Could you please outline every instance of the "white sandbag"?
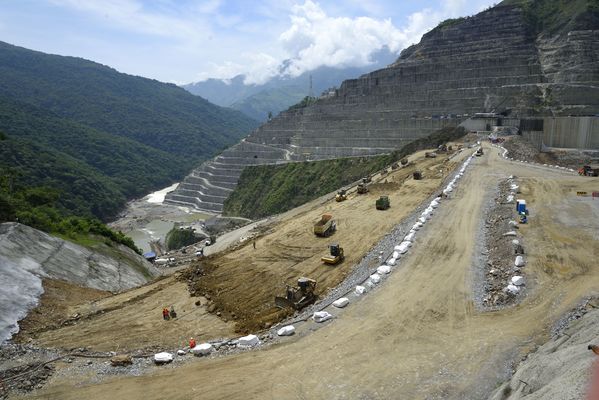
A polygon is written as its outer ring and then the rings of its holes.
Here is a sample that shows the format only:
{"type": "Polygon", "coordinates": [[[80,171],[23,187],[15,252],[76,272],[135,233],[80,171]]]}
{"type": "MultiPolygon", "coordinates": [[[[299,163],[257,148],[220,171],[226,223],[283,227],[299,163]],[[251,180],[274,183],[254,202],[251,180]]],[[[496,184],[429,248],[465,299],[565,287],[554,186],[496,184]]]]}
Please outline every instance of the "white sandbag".
{"type": "Polygon", "coordinates": [[[515,184],[511,184],[510,187],[510,189],[515,191],[519,189],[519,186],[515,184]]]}
{"type": "Polygon", "coordinates": [[[505,291],[513,294],[517,294],[518,293],[520,289],[519,287],[512,284],[509,284],[505,289],[505,291]]]}
{"type": "Polygon", "coordinates": [[[411,247],[412,246],[412,242],[410,241],[405,240],[400,243],[400,247],[403,246],[411,247]]]}
{"type": "Polygon", "coordinates": [[[205,355],[210,354],[213,349],[213,346],[209,343],[204,343],[196,345],[193,349],[189,351],[195,355],[205,355]]]}
{"type": "Polygon", "coordinates": [[[160,364],[169,363],[173,361],[173,356],[171,353],[165,352],[161,352],[155,354],[153,359],[156,364],[160,364]]]}
{"type": "Polygon", "coordinates": [[[388,274],[390,273],[391,269],[388,265],[382,265],[377,268],[377,273],[381,275],[388,274]]]}
{"type": "MultiPolygon", "coordinates": [[[[394,259],[398,259],[400,256],[400,255],[398,251],[394,251],[392,255],[393,260],[394,259]]],[[[395,246],[398,247],[400,246],[395,246]]]]}
{"type": "Polygon", "coordinates": [[[346,307],[349,303],[349,299],[345,297],[343,297],[337,300],[332,303],[333,305],[334,306],[338,308],[342,308],[346,307]]]}
{"type": "Polygon", "coordinates": [[[295,328],[293,325],[289,325],[281,328],[277,331],[277,335],[280,336],[290,336],[294,334],[295,332],[295,328]]]}
{"type": "Polygon", "coordinates": [[[417,223],[418,224],[415,224],[412,228],[412,230],[417,231],[419,230],[421,226],[417,223]]]}
{"type": "Polygon", "coordinates": [[[245,336],[238,339],[238,345],[241,346],[253,346],[259,343],[259,338],[255,335],[251,334],[246,336],[245,336]]]}
{"type": "Polygon", "coordinates": [[[430,207],[435,208],[437,208],[439,206],[439,202],[435,200],[433,200],[430,205],[430,207]]]}
{"type": "Polygon", "coordinates": [[[394,258],[389,259],[387,262],[388,265],[392,266],[396,265],[397,258],[393,257],[394,258]]]}
{"type": "Polygon", "coordinates": [[[512,195],[508,195],[506,201],[508,203],[513,203],[514,199],[514,196],[512,195]]]}
{"type": "Polygon", "coordinates": [[[520,256],[517,256],[514,263],[516,267],[521,267],[525,265],[525,261],[523,257],[519,255],[520,256]]]}
{"type": "Polygon", "coordinates": [[[400,245],[396,246],[395,247],[396,252],[397,252],[400,254],[404,254],[406,253],[408,249],[408,245],[405,243],[409,243],[407,242],[402,242],[400,245]]]}
{"type": "Polygon", "coordinates": [[[180,349],[180,350],[177,351],[177,354],[180,356],[182,356],[186,354],[186,353],[185,351],[180,349]]]}
{"type": "Polygon", "coordinates": [[[513,237],[517,236],[517,233],[514,231],[511,231],[504,233],[503,236],[508,237],[513,237]]]}
{"type": "Polygon", "coordinates": [[[363,286],[359,286],[359,285],[355,287],[354,293],[357,295],[361,295],[365,293],[366,293],[366,288],[363,286]]]}
{"type": "Polygon", "coordinates": [[[425,217],[421,217],[417,220],[422,224],[426,223],[426,219],[425,217]]]}
{"type": "Polygon", "coordinates": [[[429,214],[431,214],[435,211],[434,210],[432,206],[430,206],[426,208],[425,211],[426,212],[429,214]]]}
{"type": "Polygon", "coordinates": [[[319,312],[314,312],[313,316],[313,320],[318,323],[320,323],[328,320],[332,318],[332,315],[329,313],[325,311],[317,311],[319,312]]]}
{"type": "Polygon", "coordinates": [[[376,284],[380,283],[381,279],[381,276],[376,273],[371,275],[370,276],[370,282],[374,283],[372,284],[376,284]]]}
{"type": "Polygon", "coordinates": [[[511,283],[516,286],[521,286],[525,284],[525,280],[523,276],[515,276],[511,278],[511,283]]]}
{"type": "Polygon", "coordinates": [[[511,220],[509,221],[509,225],[513,227],[517,227],[518,225],[519,224],[515,221],[511,220]]]}
{"type": "Polygon", "coordinates": [[[410,233],[404,237],[404,241],[411,241],[409,242],[413,241],[414,237],[415,237],[415,233],[410,233]]]}
{"type": "Polygon", "coordinates": [[[513,241],[512,239],[512,243],[515,247],[516,246],[520,244],[519,240],[515,239],[513,241]]]}

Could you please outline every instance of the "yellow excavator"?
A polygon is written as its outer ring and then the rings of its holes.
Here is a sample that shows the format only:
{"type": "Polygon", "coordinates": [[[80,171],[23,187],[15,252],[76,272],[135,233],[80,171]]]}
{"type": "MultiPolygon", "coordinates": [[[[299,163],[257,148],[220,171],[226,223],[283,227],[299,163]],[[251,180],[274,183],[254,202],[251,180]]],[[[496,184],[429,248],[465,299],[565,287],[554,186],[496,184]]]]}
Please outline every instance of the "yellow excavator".
{"type": "Polygon", "coordinates": [[[346,190],[340,190],[336,195],[335,199],[338,203],[339,202],[346,200],[347,198],[346,190]]]}
{"type": "Polygon", "coordinates": [[[332,244],[329,246],[329,250],[330,254],[322,257],[321,261],[329,265],[335,265],[343,261],[344,259],[344,249],[337,244],[332,244]]]}

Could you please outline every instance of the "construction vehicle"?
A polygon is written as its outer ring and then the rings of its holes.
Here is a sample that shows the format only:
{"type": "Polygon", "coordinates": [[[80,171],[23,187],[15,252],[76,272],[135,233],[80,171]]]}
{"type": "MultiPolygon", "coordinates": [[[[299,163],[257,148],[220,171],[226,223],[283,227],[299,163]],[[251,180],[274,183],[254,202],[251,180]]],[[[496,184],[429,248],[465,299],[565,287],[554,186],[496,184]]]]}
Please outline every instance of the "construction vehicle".
{"type": "Polygon", "coordinates": [[[425,158],[436,158],[437,156],[436,152],[425,152],[425,158]]]}
{"type": "Polygon", "coordinates": [[[482,156],[484,153],[482,147],[479,147],[476,152],[475,155],[478,157],[482,156]]]}
{"type": "Polygon", "coordinates": [[[368,192],[369,190],[366,184],[362,183],[359,183],[357,187],[357,193],[360,194],[364,194],[368,192]]]}
{"type": "Polygon", "coordinates": [[[376,200],[376,201],[375,205],[377,210],[388,210],[386,209],[390,208],[390,202],[388,196],[380,196],[380,198],[376,200]]]}
{"type": "Polygon", "coordinates": [[[372,178],[369,174],[369,176],[362,178],[362,183],[365,184],[370,183],[372,180],[372,178]]]}
{"type": "Polygon", "coordinates": [[[313,231],[315,235],[323,237],[327,237],[336,231],[336,223],[333,219],[331,214],[323,214],[320,220],[315,223],[313,227],[313,231]]]}
{"type": "Polygon", "coordinates": [[[338,191],[335,197],[335,199],[338,203],[339,202],[346,200],[347,198],[346,190],[341,190],[339,191],[338,191]]]}
{"type": "Polygon", "coordinates": [[[344,260],[344,249],[337,244],[332,244],[329,246],[329,250],[330,254],[322,257],[321,260],[323,263],[331,265],[335,265],[339,263],[344,260]]]}
{"type": "Polygon", "coordinates": [[[578,174],[582,176],[594,177],[599,176],[599,168],[593,168],[589,165],[585,165],[578,170],[578,174]]]}
{"type": "Polygon", "coordinates": [[[442,144],[438,146],[437,151],[437,152],[442,153],[446,153],[448,150],[447,145],[443,144],[442,144]]]}
{"type": "Polygon", "coordinates": [[[418,170],[413,172],[413,176],[414,180],[422,180],[422,172],[418,170]]]}
{"type": "Polygon", "coordinates": [[[401,165],[405,166],[406,165],[407,165],[409,161],[408,160],[407,158],[404,158],[400,160],[401,165]]]}
{"type": "Polygon", "coordinates": [[[392,164],[391,167],[392,170],[395,170],[399,168],[399,164],[396,162],[392,164]]]}
{"type": "Polygon", "coordinates": [[[292,287],[286,284],[286,293],[285,297],[275,296],[275,306],[282,308],[292,308],[295,310],[299,310],[312,303],[316,300],[315,289],[316,285],[316,281],[312,279],[304,277],[298,278],[297,287],[292,287]]]}

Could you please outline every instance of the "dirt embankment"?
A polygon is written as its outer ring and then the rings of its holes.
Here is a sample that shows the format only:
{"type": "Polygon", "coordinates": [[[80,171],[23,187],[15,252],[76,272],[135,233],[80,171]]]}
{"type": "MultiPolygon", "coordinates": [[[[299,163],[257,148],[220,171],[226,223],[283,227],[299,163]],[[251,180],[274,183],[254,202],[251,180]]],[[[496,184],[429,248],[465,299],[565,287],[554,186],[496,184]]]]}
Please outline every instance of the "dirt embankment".
{"type": "Polygon", "coordinates": [[[290,315],[292,311],[279,309],[274,306],[274,296],[284,295],[285,285],[295,286],[298,278],[305,276],[317,280],[316,294],[321,297],[344,280],[368,250],[423,201],[438,190],[441,183],[455,167],[456,163],[445,153],[433,159],[423,157],[425,153],[421,152],[411,158],[411,164],[382,176],[375,177],[368,194],[357,194],[354,189],[350,190],[348,200],[339,203],[331,199],[309,203],[292,212],[288,216],[284,214],[259,237],[225,253],[203,260],[196,270],[190,290],[210,299],[210,310],[226,320],[236,322],[236,331],[244,333],[262,330],[290,315]],[[312,231],[313,224],[325,213],[332,214],[337,223],[337,232],[330,238],[316,237],[312,231]],[[328,252],[328,245],[332,243],[339,243],[345,250],[346,261],[336,266],[327,266],[319,259],[328,252]],[[392,207],[386,211],[375,210],[375,201],[381,195],[389,195],[392,207]],[[424,179],[416,181],[412,176],[415,170],[422,170],[424,179]]]}
{"type": "Polygon", "coordinates": [[[508,156],[517,160],[521,160],[543,164],[553,165],[557,165],[578,170],[581,166],[595,164],[599,161],[599,151],[570,149],[557,149],[553,148],[542,151],[536,146],[532,144],[529,140],[520,136],[511,136],[501,145],[509,151],[508,156]]]}

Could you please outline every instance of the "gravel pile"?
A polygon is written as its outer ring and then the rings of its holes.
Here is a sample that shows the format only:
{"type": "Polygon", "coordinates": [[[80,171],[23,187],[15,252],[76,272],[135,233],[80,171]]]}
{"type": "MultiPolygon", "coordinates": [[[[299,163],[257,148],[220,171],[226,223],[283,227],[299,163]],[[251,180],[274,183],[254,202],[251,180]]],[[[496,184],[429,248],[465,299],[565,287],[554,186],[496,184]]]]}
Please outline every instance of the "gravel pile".
{"type": "Polygon", "coordinates": [[[517,255],[523,255],[522,239],[518,233],[518,216],[515,208],[516,192],[509,187],[516,182],[515,178],[500,181],[495,198],[491,201],[485,218],[484,233],[484,248],[481,252],[483,256],[484,283],[482,289],[482,306],[489,308],[498,308],[515,303],[523,292],[522,287],[516,292],[505,290],[513,276],[524,276],[523,267],[515,266],[514,261],[517,255]],[[516,232],[517,236],[505,235],[509,232],[516,232]],[[514,245],[513,240],[518,241],[519,245],[514,245]],[[507,200],[511,196],[511,201],[507,200]]]}

